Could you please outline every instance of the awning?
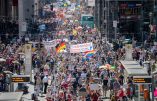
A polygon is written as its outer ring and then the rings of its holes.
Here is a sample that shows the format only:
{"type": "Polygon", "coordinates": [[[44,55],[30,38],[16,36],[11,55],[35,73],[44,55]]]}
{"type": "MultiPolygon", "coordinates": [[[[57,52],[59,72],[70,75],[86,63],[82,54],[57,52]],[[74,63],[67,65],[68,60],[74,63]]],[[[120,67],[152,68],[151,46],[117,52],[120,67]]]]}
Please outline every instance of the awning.
{"type": "Polygon", "coordinates": [[[120,61],[124,67],[129,77],[130,76],[141,76],[148,75],[148,73],[146,69],[145,69],[141,66],[140,66],[138,62],[134,61],[120,61]]]}
{"type": "Polygon", "coordinates": [[[21,101],[21,100],[23,93],[24,92],[5,92],[7,93],[4,92],[2,93],[0,93],[0,101],[21,101]]]}

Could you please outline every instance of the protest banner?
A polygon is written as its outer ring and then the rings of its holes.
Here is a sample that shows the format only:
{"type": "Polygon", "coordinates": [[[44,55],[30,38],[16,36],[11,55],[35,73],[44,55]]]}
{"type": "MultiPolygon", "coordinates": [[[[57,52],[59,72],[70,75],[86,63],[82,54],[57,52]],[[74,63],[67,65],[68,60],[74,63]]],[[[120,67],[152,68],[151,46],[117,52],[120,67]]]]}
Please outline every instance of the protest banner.
{"type": "Polygon", "coordinates": [[[86,43],[73,45],[70,45],[70,53],[77,53],[89,51],[93,50],[93,45],[91,41],[90,43],[86,43]]]}
{"type": "Polygon", "coordinates": [[[49,51],[50,49],[54,47],[60,42],[61,42],[61,39],[57,39],[49,41],[45,41],[41,42],[44,44],[45,49],[49,51]]]}

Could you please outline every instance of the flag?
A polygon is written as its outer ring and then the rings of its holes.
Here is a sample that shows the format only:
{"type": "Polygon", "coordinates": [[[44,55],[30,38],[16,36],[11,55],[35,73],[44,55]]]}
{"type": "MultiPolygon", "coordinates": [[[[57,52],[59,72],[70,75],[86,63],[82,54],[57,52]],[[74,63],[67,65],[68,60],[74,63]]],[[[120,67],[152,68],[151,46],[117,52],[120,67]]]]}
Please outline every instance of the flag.
{"type": "Polygon", "coordinates": [[[83,56],[82,61],[89,61],[90,59],[90,57],[91,59],[96,52],[95,50],[90,50],[92,51],[86,51],[83,56]]]}
{"type": "Polygon", "coordinates": [[[74,32],[72,32],[74,36],[76,36],[78,32],[76,31],[78,30],[73,29],[72,31],[74,32]]]}
{"type": "Polygon", "coordinates": [[[85,57],[91,57],[97,52],[94,50],[89,51],[85,52],[85,57]]]}
{"type": "Polygon", "coordinates": [[[56,52],[59,53],[65,50],[66,46],[65,42],[61,42],[61,43],[56,45],[56,52]]]}

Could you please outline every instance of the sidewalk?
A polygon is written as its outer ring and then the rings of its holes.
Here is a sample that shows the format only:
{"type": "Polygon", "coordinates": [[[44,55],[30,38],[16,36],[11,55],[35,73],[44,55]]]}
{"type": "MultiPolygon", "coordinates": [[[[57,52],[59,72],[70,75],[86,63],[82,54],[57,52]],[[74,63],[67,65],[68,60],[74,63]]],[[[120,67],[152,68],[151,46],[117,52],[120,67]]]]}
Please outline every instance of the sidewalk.
{"type": "MultiPolygon", "coordinates": [[[[31,100],[32,97],[32,95],[34,93],[34,85],[33,84],[27,84],[28,87],[29,87],[28,90],[30,92],[28,94],[26,94],[21,97],[23,98],[23,101],[34,101],[34,100],[31,100]]],[[[38,99],[39,101],[46,101],[45,97],[46,98],[46,95],[45,94],[42,94],[44,97],[38,96],[38,99]]],[[[34,73],[32,69],[32,82],[34,82],[34,73]]],[[[41,95],[41,94],[40,94],[41,95]]]]}
{"type": "MultiPolygon", "coordinates": [[[[32,96],[32,95],[34,92],[34,85],[30,84],[27,84],[28,88],[29,86],[28,92],[29,90],[29,93],[22,96],[23,100],[24,101],[33,101],[35,100],[31,100],[32,96]]],[[[46,101],[45,97],[42,97],[38,96],[38,100],[41,101],[46,101]]],[[[44,93],[43,96],[45,96],[44,93]]]]}
{"type": "MultiPolygon", "coordinates": [[[[102,101],[103,100],[104,101],[110,101],[110,91],[107,91],[106,96],[107,97],[101,96],[102,101]]],[[[103,90],[102,93],[103,95],[103,90]]]]}

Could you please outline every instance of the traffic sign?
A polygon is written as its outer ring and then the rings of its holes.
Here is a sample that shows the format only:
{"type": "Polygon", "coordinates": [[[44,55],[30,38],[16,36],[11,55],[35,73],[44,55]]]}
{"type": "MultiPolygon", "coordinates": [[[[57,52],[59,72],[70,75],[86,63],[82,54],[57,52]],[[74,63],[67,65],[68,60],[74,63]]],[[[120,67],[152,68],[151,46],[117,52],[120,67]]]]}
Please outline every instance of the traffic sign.
{"type": "Polygon", "coordinates": [[[134,76],[133,79],[133,83],[136,84],[152,84],[152,76],[134,76]]]}
{"type": "Polygon", "coordinates": [[[26,83],[30,82],[30,76],[28,75],[15,75],[14,77],[13,75],[11,79],[12,83],[26,83]]]}

